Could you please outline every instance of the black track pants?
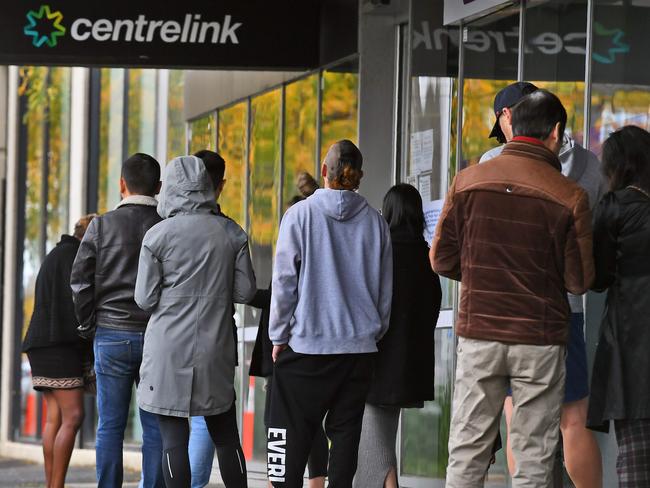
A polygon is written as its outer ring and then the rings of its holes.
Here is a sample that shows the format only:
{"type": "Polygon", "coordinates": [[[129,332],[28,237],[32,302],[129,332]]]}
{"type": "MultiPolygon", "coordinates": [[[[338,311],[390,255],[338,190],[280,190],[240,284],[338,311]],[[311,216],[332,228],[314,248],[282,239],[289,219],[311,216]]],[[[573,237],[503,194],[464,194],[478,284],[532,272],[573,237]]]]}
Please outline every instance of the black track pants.
{"type": "Polygon", "coordinates": [[[314,439],[325,418],[325,431],[331,443],[329,458],[328,475],[330,488],[351,488],[357,465],[358,449],[365,403],[370,383],[375,354],[309,355],[296,353],[289,348],[282,352],[275,363],[268,434],[267,455],[268,478],[275,488],[301,488],[303,484],[303,474],[314,439]]]}
{"type": "MultiPolygon", "coordinates": [[[[236,420],[236,411],[234,403],[230,410],[222,414],[205,417],[207,427],[216,449],[221,475],[226,488],[247,488],[247,482],[246,465],[239,438],[236,420]]],[[[189,431],[189,423],[187,418],[158,415],[163,447],[163,474],[167,488],[191,488],[191,474],[188,453],[189,431]]]]}
{"type": "MultiPolygon", "coordinates": [[[[322,426],[316,432],[308,459],[308,475],[310,479],[327,476],[327,472],[329,451],[329,447],[328,440],[322,426]]],[[[272,396],[271,392],[273,383],[273,376],[267,377],[266,390],[266,395],[264,417],[264,423],[268,433],[271,400],[272,396]]]]}

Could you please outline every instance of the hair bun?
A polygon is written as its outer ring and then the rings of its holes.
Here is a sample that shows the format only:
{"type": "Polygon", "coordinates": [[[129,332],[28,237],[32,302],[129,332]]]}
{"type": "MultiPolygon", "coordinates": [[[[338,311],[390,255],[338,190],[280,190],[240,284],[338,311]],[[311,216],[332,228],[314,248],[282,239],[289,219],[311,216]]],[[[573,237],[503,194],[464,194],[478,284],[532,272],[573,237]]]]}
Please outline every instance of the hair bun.
{"type": "Polygon", "coordinates": [[[362,174],[360,170],[356,169],[350,165],[345,165],[342,170],[341,173],[337,179],[338,186],[342,189],[349,190],[356,190],[360,186],[360,182],[362,174]]]}

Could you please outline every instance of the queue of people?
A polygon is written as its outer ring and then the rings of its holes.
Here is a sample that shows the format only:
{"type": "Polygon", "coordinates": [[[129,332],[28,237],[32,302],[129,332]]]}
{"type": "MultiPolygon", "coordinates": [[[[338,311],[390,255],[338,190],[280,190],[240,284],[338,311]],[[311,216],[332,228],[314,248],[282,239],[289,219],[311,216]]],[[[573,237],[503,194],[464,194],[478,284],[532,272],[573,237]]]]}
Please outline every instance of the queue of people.
{"type": "Polygon", "coordinates": [[[167,164],[162,185],[160,163],[146,154],[134,154],[123,163],[119,183],[122,202],[102,216],[88,215],[47,256],[38,275],[35,308],[23,346],[31,364],[34,388],[43,392],[49,409],[42,439],[47,488],[62,488],[83,413],[83,391],[96,391],[99,419],[96,445],[98,487],[114,488],[123,485],[122,449],[132,390],[135,384],[143,434],[142,488],[193,488],[207,485],[215,450],[225,488],[247,488],[247,472],[236,419],[234,378],[238,357],[233,303],[249,304],[262,310],[250,374],[266,378],[267,481],[273,487],[300,488],[308,465],[310,487],[369,488],[398,487],[396,436],[401,411],[434,399],[434,331],[443,297],[438,275],[462,282],[456,331],[458,344],[446,487],[482,487],[493,456],[502,414],[506,417],[508,466],[515,487],[549,487],[560,434],[568,474],[577,488],[602,486],[602,460],[591,429],[606,430],[613,419],[619,450],[617,469],[621,488],[650,486],[650,389],[647,385],[648,303],[641,294],[650,276],[647,251],[650,240],[650,132],[627,126],[611,135],[603,146],[602,163],[565,133],[567,114],[558,97],[529,83],[515,83],[502,90],[494,100],[496,122],[491,135],[503,144],[457,175],[448,192],[432,243],[425,242],[422,200],[416,188],[401,183],[388,190],[380,213],[358,192],[364,175],[362,153],[350,140],[340,140],[329,148],[321,167],[322,189],[310,175],[300,175],[294,196],[281,221],[270,286],[258,290],[245,230],[221,212],[218,200],[226,182],[226,162],[212,150],[176,158],[167,164]],[[584,329],[584,293],[590,289],[609,292],[589,388],[584,329]]]}

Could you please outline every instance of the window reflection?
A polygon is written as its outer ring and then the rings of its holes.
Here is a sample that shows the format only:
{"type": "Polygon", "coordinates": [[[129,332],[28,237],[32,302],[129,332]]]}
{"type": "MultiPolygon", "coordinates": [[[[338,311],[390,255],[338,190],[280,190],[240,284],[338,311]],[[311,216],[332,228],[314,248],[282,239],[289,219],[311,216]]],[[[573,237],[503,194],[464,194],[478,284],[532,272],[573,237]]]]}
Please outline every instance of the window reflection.
{"type": "Polygon", "coordinates": [[[650,131],[650,66],[647,61],[648,27],[650,20],[650,5],[646,2],[620,2],[615,5],[611,1],[595,0],[594,11],[592,73],[593,82],[591,104],[590,149],[597,154],[601,154],[601,146],[610,133],[626,125],[636,125],[650,131]]]}
{"type": "Polygon", "coordinates": [[[123,154],[123,137],[125,73],[124,69],[101,68],[100,112],[99,131],[99,170],[98,193],[98,212],[103,213],[119,204],[120,198],[118,182],[120,177],[123,154]]]}
{"type": "MultiPolygon", "coordinates": [[[[404,83],[408,84],[410,98],[406,102],[406,125],[402,138],[404,158],[401,180],[414,186],[420,191],[424,205],[432,201],[443,199],[451,180],[455,174],[455,123],[455,105],[457,101],[456,84],[458,49],[458,29],[454,27],[447,28],[442,25],[443,11],[443,2],[431,2],[427,0],[416,0],[412,3],[411,58],[410,76],[405,65],[402,70],[407,73],[404,83]]],[[[452,309],[454,285],[452,281],[442,277],[441,282],[443,293],[442,308],[452,309]]]]}
{"type": "Polygon", "coordinates": [[[465,50],[465,72],[463,112],[462,143],[462,167],[477,163],[482,154],[499,143],[488,137],[495,121],[493,106],[494,97],[500,90],[517,79],[518,58],[517,54],[519,17],[518,8],[514,7],[480,20],[467,26],[465,35],[468,41],[464,44],[465,50]]]}
{"type": "Polygon", "coordinates": [[[71,117],[70,108],[71,86],[71,70],[67,68],[50,68],[48,111],[48,145],[47,162],[48,182],[47,205],[47,241],[46,252],[52,251],[62,234],[68,233],[69,168],[70,150],[70,125],[71,117]]]}
{"type": "Polygon", "coordinates": [[[23,318],[22,337],[25,333],[33,310],[35,281],[41,262],[44,257],[43,252],[45,236],[43,234],[43,214],[41,206],[41,195],[43,183],[43,160],[47,150],[43,145],[45,133],[47,129],[44,106],[47,106],[47,96],[48,68],[42,67],[21,69],[21,92],[25,109],[23,117],[23,123],[26,127],[26,141],[22,141],[26,148],[25,217],[25,231],[23,257],[23,318]]]}
{"type": "Polygon", "coordinates": [[[322,72],[322,110],[321,133],[321,155],[320,160],[322,160],[329,146],[340,139],[348,139],[356,144],[358,127],[358,71],[357,60],[353,62],[344,64],[332,70],[322,72]]]}
{"type": "Polygon", "coordinates": [[[265,379],[258,377],[249,377],[248,372],[250,365],[254,342],[245,342],[246,358],[243,370],[245,380],[247,387],[244,393],[244,412],[242,434],[242,446],[247,462],[253,461],[253,465],[249,467],[257,466],[260,471],[265,471],[266,457],[266,430],[264,422],[264,413],[266,398],[266,394],[265,379]]]}
{"type": "Polygon", "coordinates": [[[216,119],[214,113],[211,113],[203,117],[194,120],[189,123],[190,133],[189,153],[192,154],[200,150],[206,149],[214,151],[216,146],[216,119]]]}
{"type": "Polygon", "coordinates": [[[281,90],[276,90],[252,99],[251,104],[250,124],[251,130],[249,157],[250,190],[249,209],[250,222],[249,229],[252,259],[259,287],[264,288],[268,287],[271,279],[273,252],[278,230],[278,192],[280,175],[281,113],[281,90]]]}
{"type": "MultiPolygon", "coordinates": [[[[43,259],[59,240],[62,234],[68,232],[69,166],[71,75],[70,68],[29,67],[20,69],[20,81],[21,113],[24,139],[19,141],[25,155],[24,168],[25,212],[22,272],[22,308],[18,315],[22,320],[21,340],[28,327],[34,307],[34,294],[36,278],[43,259]]],[[[19,431],[21,437],[41,438],[41,429],[38,420],[42,414],[42,397],[32,389],[30,367],[27,358],[23,353],[20,364],[20,383],[18,392],[20,396],[19,431]]]]}
{"type": "Polygon", "coordinates": [[[315,170],[316,148],[318,80],[318,75],[312,75],[306,78],[287,85],[285,89],[285,128],[284,143],[285,147],[284,158],[283,204],[284,208],[297,191],[296,186],[296,177],[300,172],[305,171],[313,175],[315,170]]]}
{"type": "Polygon", "coordinates": [[[245,229],[246,166],[247,134],[247,103],[243,102],[219,111],[218,144],[218,152],[226,162],[226,183],[220,201],[222,211],[245,229]]]}
{"type": "Polygon", "coordinates": [[[526,15],[526,36],[525,69],[524,78],[539,87],[551,91],[559,97],[567,111],[567,133],[582,144],[584,120],[584,86],[587,16],[587,2],[583,0],[552,0],[528,9],[526,15]]]}
{"type": "MultiPolygon", "coordinates": [[[[167,149],[166,153],[168,161],[178,156],[185,154],[186,138],[184,111],[184,70],[169,70],[168,87],[167,134],[167,149]]],[[[165,164],[161,160],[160,164],[165,164]]]]}
{"type": "Polygon", "coordinates": [[[156,70],[148,69],[129,69],[128,74],[128,155],[139,152],[155,155],[155,124],[157,84],[156,80],[157,76],[156,70]]]}
{"type": "Polygon", "coordinates": [[[401,475],[426,477],[437,479],[445,479],[448,459],[448,442],[451,413],[452,389],[454,377],[454,358],[456,343],[456,339],[452,328],[442,328],[435,331],[435,402],[425,402],[424,409],[403,409],[401,427],[401,475]]]}

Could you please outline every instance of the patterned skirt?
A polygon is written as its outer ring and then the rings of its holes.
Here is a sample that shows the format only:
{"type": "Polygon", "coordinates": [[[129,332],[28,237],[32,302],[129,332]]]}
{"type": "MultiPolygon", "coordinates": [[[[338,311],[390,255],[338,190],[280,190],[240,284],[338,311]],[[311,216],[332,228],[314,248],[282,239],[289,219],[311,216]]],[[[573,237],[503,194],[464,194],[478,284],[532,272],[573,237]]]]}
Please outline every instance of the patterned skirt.
{"type": "Polygon", "coordinates": [[[615,430],[619,452],[617,460],[617,473],[619,481],[619,488],[631,488],[650,487],[650,419],[634,419],[630,420],[615,420],[615,430]]]}
{"type": "Polygon", "coordinates": [[[27,353],[31,368],[33,388],[38,391],[46,391],[52,389],[66,389],[79,388],[84,386],[82,366],[82,361],[80,350],[76,345],[68,344],[67,344],[30,349],[27,353]]]}

